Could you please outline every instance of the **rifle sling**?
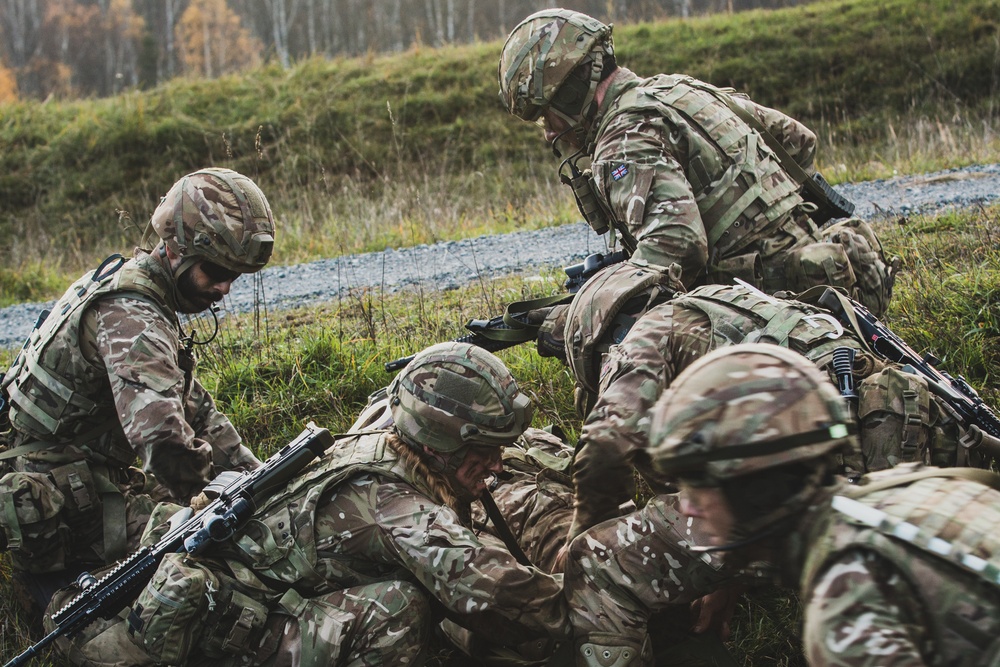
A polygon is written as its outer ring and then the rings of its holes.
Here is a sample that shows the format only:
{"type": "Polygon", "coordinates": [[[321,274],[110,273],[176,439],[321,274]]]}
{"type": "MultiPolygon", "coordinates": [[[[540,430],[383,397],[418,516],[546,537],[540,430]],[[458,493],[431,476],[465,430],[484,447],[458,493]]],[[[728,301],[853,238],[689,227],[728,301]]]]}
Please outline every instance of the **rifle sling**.
{"type": "Polygon", "coordinates": [[[489,519],[493,523],[498,535],[510,552],[519,563],[527,567],[533,567],[532,563],[520,546],[506,521],[495,502],[489,490],[485,489],[480,499],[489,519]]]}
{"type": "Polygon", "coordinates": [[[515,344],[531,341],[536,338],[540,324],[529,323],[518,318],[533,310],[544,308],[571,302],[574,294],[558,294],[550,296],[510,303],[505,309],[503,316],[503,322],[506,328],[484,329],[470,329],[474,333],[487,339],[515,344]]]}

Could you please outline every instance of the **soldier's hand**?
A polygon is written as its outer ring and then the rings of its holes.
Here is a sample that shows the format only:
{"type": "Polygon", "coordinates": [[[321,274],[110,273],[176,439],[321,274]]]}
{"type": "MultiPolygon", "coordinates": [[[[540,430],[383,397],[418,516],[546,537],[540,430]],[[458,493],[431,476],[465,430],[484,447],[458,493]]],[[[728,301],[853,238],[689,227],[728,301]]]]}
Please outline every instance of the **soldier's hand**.
{"type": "Polygon", "coordinates": [[[189,505],[195,513],[199,512],[209,505],[213,501],[206,494],[204,491],[191,498],[189,505]]]}
{"type": "Polygon", "coordinates": [[[731,586],[713,592],[696,600],[691,603],[692,615],[695,619],[692,629],[695,633],[702,633],[711,632],[718,635],[724,642],[731,635],[730,622],[737,604],[745,589],[743,586],[731,586]]]}

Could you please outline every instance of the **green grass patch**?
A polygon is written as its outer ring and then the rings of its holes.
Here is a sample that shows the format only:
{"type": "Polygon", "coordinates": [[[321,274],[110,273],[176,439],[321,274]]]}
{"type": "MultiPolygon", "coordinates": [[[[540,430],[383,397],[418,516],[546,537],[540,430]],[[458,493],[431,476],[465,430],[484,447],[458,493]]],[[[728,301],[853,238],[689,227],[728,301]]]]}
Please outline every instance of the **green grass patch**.
{"type": "MultiPolygon", "coordinates": [[[[463,322],[498,314],[510,302],[559,292],[562,284],[558,269],[536,276],[511,276],[441,293],[360,291],[323,306],[272,313],[266,319],[249,315],[223,318],[219,338],[200,348],[198,375],[258,455],[264,458],[297,434],[310,419],[337,432],[350,427],[370,393],[392,380],[383,368],[384,362],[413,353],[430,344],[464,335],[463,322]]],[[[1000,306],[996,287],[1000,284],[1000,206],[881,223],[878,229],[888,252],[906,260],[885,322],[917,351],[934,353],[951,374],[965,376],[991,406],[999,402],[1000,306]]],[[[805,664],[798,647],[799,607],[793,594],[765,588],[746,599],[737,613],[730,650],[745,664],[797,667],[805,664]]],[[[556,361],[539,358],[532,346],[524,345],[498,353],[537,404],[535,426],[557,424],[575,440],[581,426],[574,414],[570,373],[556,361]]],[[[13,615],[7,595],[0,600],[5,626],[0,638],[0,653],[10,655],[26,646],[26,632],[13,615]]],[[[0,365],[9,364],[14,350],[0,350],[0,365]]],[[[456,664],[446,653],[440,659],[442,664],[456,664]]],[[[0,567],[0,583],[7,580],[0,567]]],[[[194,326],[207,331],[205,322],[194,326]]]]}
{"type": "MultiPolygon", "coordinates": [[[[537,128],[510,117],[497,102],[495,69],[502,41],[435,49],[417,47],[404,54],[305,60],[286,71],[272,64],[242,75],[211,80],[177,79],[156,88],[98,100],[25,102],[0,106],[0,238],[0,263],[15,274],[40,262],[69,281],[111,252],[131,249],[160,196],[184,173],[208,165],[232,167],[256,178],[269,197],[279,220],[275,261],[282,263],[578,220],[569,191],[557,183],[555,160],[540,140],[537,128]]],[[[800,7],[614,27],[620,62],[642,75],[681,71],[718,85],[733,86],[806,122],[822,136],[819,164],[833,183],[1000,160],[997,126],[1000,73],[1000,4],[993,0],[953,3],[942,0],[828,0],[800,7]]],[[[26,289],[25,300],[51,298],[55,292],[42,284],[26,289]]]]}

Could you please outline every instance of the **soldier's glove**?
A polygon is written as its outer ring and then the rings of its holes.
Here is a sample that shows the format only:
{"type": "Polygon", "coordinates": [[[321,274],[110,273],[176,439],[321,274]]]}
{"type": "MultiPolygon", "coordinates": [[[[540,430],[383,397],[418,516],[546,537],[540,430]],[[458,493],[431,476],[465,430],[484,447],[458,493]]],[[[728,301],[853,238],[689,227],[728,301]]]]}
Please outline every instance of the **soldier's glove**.
{"type": "Polygon", "coordinates": [[[189,505],[195,513],[199,512],[207,507],[212,501],[204,491],[191,498],[189,505]]]}
{"type": "Polygon", "coordinates": [[[555,357],[566,364],[564,341],[564,333],[568,304],[561,304],[534,311],[529,311],[528,318],[530,323],[533,317],[540,320],[537,338],[537,347],[539,355],[543,357],[555,357]]]}
{"type": "Polygon", "coordinates": [[[231,471],[223,471],[216,476],[204,489],[203,491],[192,498],[189,505],[195,512],[201,511],[203,509],[220,496],[223,491],[231,484],[242,476],[241,472],[231,471]]]}

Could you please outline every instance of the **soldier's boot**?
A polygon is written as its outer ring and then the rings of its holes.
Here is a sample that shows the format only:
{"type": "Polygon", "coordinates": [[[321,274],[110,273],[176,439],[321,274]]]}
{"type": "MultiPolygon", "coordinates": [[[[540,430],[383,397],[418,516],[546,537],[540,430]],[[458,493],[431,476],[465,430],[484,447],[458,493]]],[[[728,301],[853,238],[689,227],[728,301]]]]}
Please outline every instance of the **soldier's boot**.
{"type": "Polygon", "coordinates": [[[576,667],[651,667],[653,663],[650,637],[646,635],[641,644],[634,641],[629,641],[619,635],[611,634],[590,634],[576,640],[576,667]]]}

